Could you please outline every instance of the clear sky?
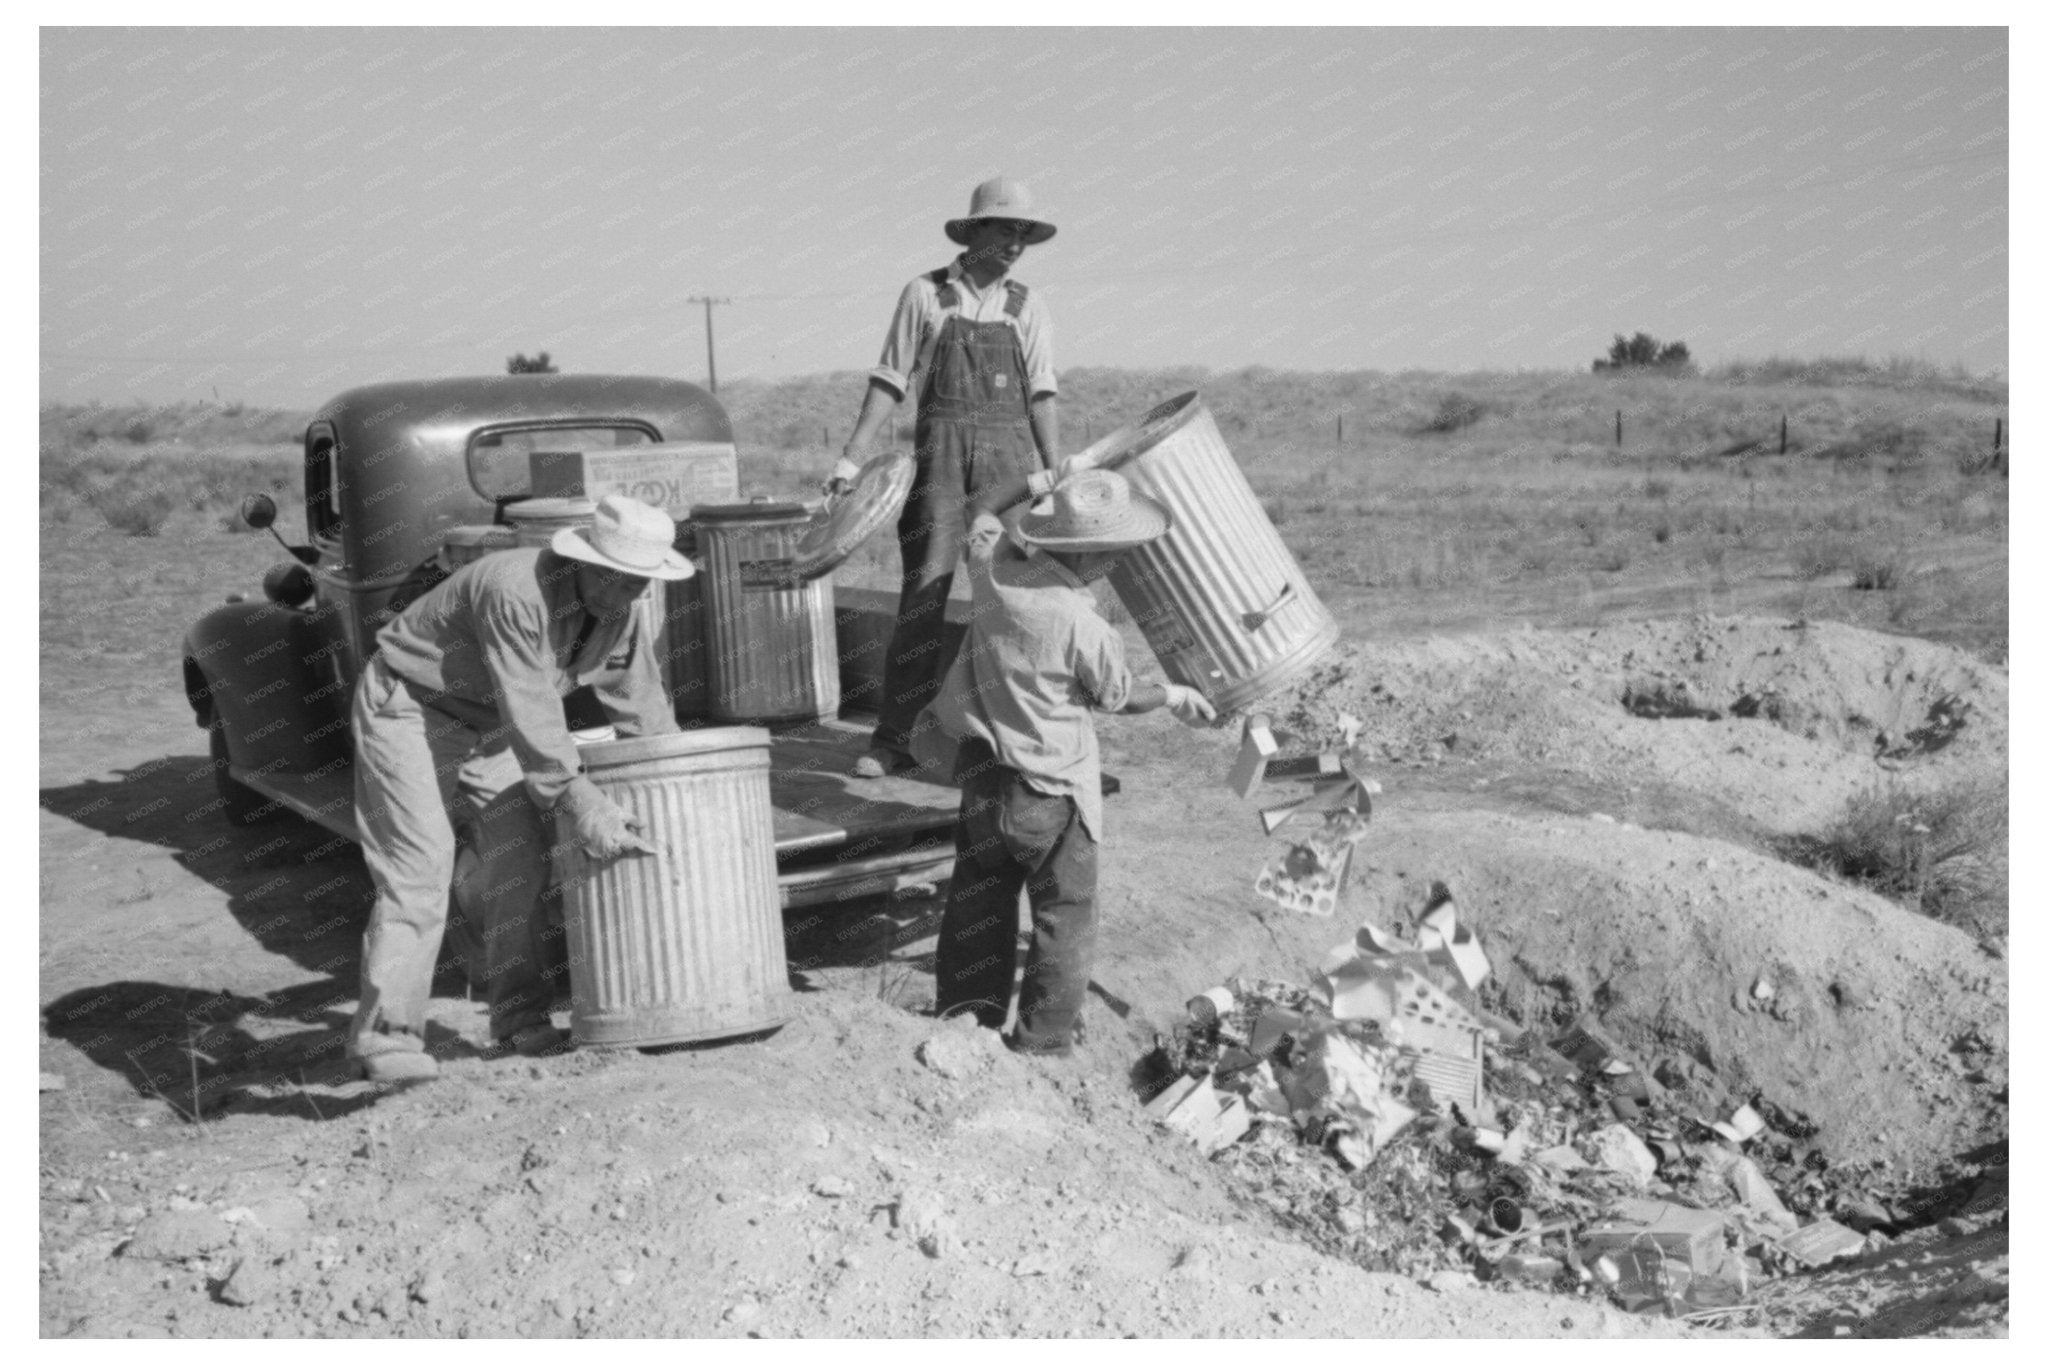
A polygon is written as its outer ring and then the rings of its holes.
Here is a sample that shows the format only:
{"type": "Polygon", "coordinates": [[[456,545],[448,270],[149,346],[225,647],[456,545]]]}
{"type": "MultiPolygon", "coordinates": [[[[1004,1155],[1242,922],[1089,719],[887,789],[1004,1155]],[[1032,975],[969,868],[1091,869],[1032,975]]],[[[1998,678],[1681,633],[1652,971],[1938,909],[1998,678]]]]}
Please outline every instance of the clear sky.
{"type": "Polygon", "coordinates": [[[2008,366],[2009,40],[2005,29],[800,29],[42,30],[40,41],[40,358],[46,400],[220,398],[305,407],[346,386],[388,378],[501,372],[506,355],[547,349],[565,370],[705,375],[704,314],[689,297],[715,294],[720,379],[870,367],[903,281],[954,254],[940,228],[989,174],[1022,177],[1059,233],[1016,270],[1051,305],[1058,365],[1582,370],[1618,331],[1685,340],[1703,363],[1771,355],[1901,355],[2002,373],[2008,366]]]}

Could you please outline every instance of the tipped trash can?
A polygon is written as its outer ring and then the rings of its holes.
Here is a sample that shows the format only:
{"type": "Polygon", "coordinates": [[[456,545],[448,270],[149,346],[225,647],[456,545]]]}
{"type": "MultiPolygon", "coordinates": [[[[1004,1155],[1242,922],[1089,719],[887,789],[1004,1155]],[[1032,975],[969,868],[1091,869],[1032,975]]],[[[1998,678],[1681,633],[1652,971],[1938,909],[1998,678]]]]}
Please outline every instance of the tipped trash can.
{"type": "Polygon", "coordinates": [[[578,750],[588,778],[642,828],[660,851],[599,861],[566,847],[560,865],[571,981],[573,1038],[583,1047],[645,1046],[710,1040],[763,1032],[786,1024],[793,1010],[777,879],[769,775],[769,733],[759,727],[729,727],[587,745],[578,750]]]}
{"type": "Polygon", "coordinates": [[[1335,643],[1340,629],[1269,520],[1197,392],[1189,392],[1155,407],[1093,463],[1124,475],[1133,490],[1164,504],[1173,520],[1166,534],[1119,556],[1108,578],[1171,680],[1198,689],[1223,713],[1242,709],[1299,677],[1335,643]]]}

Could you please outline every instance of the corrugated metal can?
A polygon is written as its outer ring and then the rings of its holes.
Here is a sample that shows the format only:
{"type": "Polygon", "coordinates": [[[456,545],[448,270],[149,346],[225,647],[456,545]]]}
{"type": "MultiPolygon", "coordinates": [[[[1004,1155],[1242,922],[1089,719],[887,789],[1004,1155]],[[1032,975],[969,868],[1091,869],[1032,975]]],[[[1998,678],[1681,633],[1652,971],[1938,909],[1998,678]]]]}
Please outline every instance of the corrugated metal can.
{"type": "Polygon", "coordinates": [[[1222,713],[1239,710],[1299,677],[1336,642],[1339,627],[1276,532],[1197,392],[1190,392],[1157,406],[1137,424],[1129,441],[1103,454],[1097,466],[1118,471],[1136,491],[1165,505],[1174,522],[1167,534],[1120,556],[1108,577],[1170,679],[1203,692],[1222,713]]]}
{"type": "Polygon", "coordinates": [[[692,561],[698,571],[690,578],[661,585],[666,626],[661,642],[663,670],[678,720],[700,718],[710,715],[710,652],[705,593],[706,575],[693,522],[680,523],[673,548],[692,561]]]}
{"type": "Polygon", "coordinates": [[[777,1028],[791,1017],[792,1005],[775,860],[768,731],[757,727],[730,727],[585,745],[578,752],[590,780],[643,829],[660,851],[599,862],[570,846],[562,857],[562,885],[570,964],[573,1037],[585,1046],[648,1046],[737,1036],[777,1028]]]}
{"type": "Polygon", "coordinates": [[[451,573],[464,565],[475,562],[491,552],[512,547],[517,543],[515,531],[511,527],[491,525],[454,526],[445,533],[440,553],[441,566],[451,573]]]}
{"type": "Polygon", "coordinates": [[[504,509],[504,515],[519,546],[547,548],[557,530],[591,524],[595,511],[594,501],[585,498],[549,497],[526,499],[508,504],[504,509]]]}
{"type": "Polygon", "coordinates": [[[812,522],[810,510],[800,503],[757,502],[696,507],[691,515],[706,580],[704,591],[710,648],[710,715],[724,721],[769,722],[815,720],[836,714],[840,697],[833,591],[830,575],[793,583],[790,576],[795,548],[812,522]]]}

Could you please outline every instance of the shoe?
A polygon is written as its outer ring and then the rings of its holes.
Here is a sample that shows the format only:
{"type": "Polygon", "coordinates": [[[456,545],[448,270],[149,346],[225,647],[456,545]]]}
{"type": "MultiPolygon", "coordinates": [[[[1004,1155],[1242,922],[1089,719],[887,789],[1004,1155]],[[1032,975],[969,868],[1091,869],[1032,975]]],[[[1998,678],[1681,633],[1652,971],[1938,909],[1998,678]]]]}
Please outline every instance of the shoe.
{"type": "Polygon", "coordinates": [[[865,779],[874,779],[916,768],[917,762],[911,755],[877,745],[855,762],[853,776],[865,779]]]}
{"type": "Polygon", "coordinates": [[[498,1040],[498,1046],[522,1057],[534,1058],[552,1055],[572,1050],[573,1044],[570,1033],[549,1023],[535,1023],[523,1027],[506,1037],[498,1040]]]}
{"type": "Polygon", "coordinates": [[[373,1054],[358,1060],[365,1079],[378,1084],[397,1086],[416,1084],[438,1079],[440,1073],[438,1064],[432,1056],[420,1051],[398,1050],[373,1054]]]}

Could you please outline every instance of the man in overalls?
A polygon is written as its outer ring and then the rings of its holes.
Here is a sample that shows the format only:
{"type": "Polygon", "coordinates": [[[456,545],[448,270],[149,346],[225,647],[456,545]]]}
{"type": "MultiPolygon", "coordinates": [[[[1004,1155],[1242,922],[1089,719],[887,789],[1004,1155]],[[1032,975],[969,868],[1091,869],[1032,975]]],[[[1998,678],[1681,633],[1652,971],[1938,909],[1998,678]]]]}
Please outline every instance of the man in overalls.
{"type": "Polygon", "coordinates": [[[1050,320],[1041,302],[1008,274],[1026,248],[1052,238],[1055,227],[1034,216],[1025,186],[1000,176],[975,187],[967,216],[945,223],[947,237],[966,248],[952,264],[916,277],[904,289],[856,424],[826,487],[843,494],[871,456],[874,439],[915,384],[918,391],[915,480],[897,526],[904,581],[884,674],[884,694],[871,751],[855,766],[857,776],[873,777],[915,766],[909,747],[916,716],[935,696],[947,662],[941,655],[945,608],[967,526],[985,496],[999,488],[1014,489],[1058,459],[1059,441],[1050,320]]]}

